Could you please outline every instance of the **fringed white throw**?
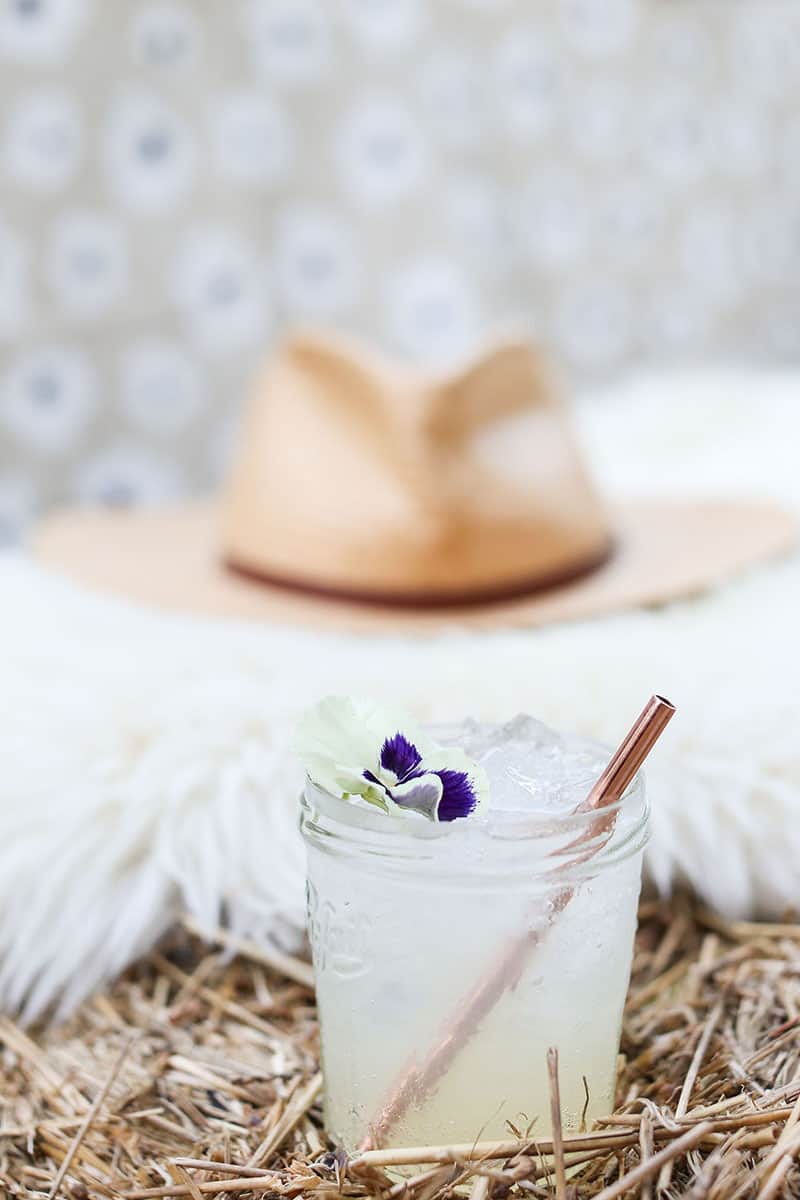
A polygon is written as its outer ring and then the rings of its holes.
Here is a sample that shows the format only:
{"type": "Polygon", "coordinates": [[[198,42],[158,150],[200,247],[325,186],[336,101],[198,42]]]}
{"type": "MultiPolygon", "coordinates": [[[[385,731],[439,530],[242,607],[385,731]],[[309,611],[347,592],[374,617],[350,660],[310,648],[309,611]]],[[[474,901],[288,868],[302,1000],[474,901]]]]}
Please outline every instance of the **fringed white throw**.
{"type": "MultiPolygon", "coordinates": [[[[0,556],[0,652],[3,669],[0,733],[0,1008],[34,1018],[55,1002],[62,1014],[146,949],[185,910],[209,929],[224,921],[240,933],[292,943],[302,927],[304,863],[294,823],[299,774],[286,749],[297,712],[325,691],[363,692],[402,704],[426,719],[465,713],[501,720],[524,708],[554,725],[614,743],[650,691],[664,691],[680,708],[647,772],[653,811],[653,839],[646,858],[650,879],[663,890],[682,878],[727,914],[779,914],[800,900],[800,638],[800,556],[754,571],[724,588],[687,603],[541,631],[448,635],[432,640],[330,636],[152,613],[88,593],[46,574],[19,555],[0,556]]],[[[587,399],[578,411],[582,434],[601,481],[607,488],[657,492],[778,496],[800,509],[800,374],[717,374],[638,379],[621,392],[587,399]]]]}

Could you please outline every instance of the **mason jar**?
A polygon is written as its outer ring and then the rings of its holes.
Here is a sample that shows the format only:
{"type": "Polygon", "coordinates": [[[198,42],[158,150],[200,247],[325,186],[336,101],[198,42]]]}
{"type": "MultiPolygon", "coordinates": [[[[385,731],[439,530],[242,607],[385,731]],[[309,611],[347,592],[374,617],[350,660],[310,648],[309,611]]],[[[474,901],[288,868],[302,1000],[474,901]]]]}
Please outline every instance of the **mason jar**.
{"type": "Polygon", "coordinates": [[[377,809],[354,804],[327,793],[308,779],[301,801],[301,825],[308,856],[308,923],[316,975],[328,1131],[349,1153],[365,1147],[438,1144],[510,1137],[509,1131],[534,1129],[544,1137],[550,1131],[547,1050],[557,1047],[564,1131],[578,1131],[612,1110],[622,1013],[630,972],[648,814],[643,779],[638,775],[622,799],[601,813],[526,814],[503,812],[441,824],[393,819],[377,809]]]}

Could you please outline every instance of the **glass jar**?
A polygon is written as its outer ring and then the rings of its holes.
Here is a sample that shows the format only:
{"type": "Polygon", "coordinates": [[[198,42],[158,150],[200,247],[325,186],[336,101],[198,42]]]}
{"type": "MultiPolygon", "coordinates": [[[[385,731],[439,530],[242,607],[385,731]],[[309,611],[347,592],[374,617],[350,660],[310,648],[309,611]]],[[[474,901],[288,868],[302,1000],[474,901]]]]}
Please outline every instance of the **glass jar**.
{"type": "Polygon", "coordinates": [[[510,1128],[546,1134],[550,1130],[547,1049],[557,1046],[564,1130],[577,1131],[612,1110],[622,1013],[629,978],[648,814],[642,777],[637,777],[622,800],[602,813],[530,814],[503,812],[443,824],[399,820],[332,796],[308,780],[301,802],[301,826],[308,852],[308,922],[316,974],[328,1131],[350,1152],[369,1146],[423,1145],[508,1137],[510,1128]]]}

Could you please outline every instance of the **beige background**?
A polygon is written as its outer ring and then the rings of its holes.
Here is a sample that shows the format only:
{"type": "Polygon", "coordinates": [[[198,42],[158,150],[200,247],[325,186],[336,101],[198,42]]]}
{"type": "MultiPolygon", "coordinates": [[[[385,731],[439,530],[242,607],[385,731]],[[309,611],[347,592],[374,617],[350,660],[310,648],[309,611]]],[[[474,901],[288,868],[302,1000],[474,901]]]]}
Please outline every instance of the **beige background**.
{"type": "Polygon", "coordinates": [[[446,362],[468,352],[485,333],[510,322],[547,343],[566,374],[581,382],[615,376],[637,362],[706,359],[776,361],[800,358],[800,6],[792,0],[495,0],[28,0],[0,0],[0,540],[13,537],[32,513],[49,504],[74,500],[147,501],[209,486],[224,465],[246,382],[264,349],[290,324],[320,322],[359,332],[416,359],[446,362]]]}

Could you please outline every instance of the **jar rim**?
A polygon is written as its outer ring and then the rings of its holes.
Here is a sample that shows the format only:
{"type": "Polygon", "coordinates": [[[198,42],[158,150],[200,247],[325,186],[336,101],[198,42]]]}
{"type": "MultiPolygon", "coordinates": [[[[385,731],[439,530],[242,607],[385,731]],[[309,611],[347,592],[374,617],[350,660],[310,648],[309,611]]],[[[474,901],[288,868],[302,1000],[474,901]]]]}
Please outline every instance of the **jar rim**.
{"type": "Polygon", "coordinates": [[[647,841],[649,813],[644,777],[640,771],[619,800],[598,810],[572,811],[565,813],[494,814],[492,819],[460,819],[450,822],[433,822],[424,818],[403,820],[381,811],[377,806],[353,803],[324,789],[308,775],[300,799],[300,826],[305,840],[324,852],[380,860],[385,864],[416,864],[422,870],[426,861],[450,873],[464,866],[453,853],[460,846],[483,872],[523,870],[526,874],[583,873],[587,861],[593,872],[641,849],[647,841]]]}

